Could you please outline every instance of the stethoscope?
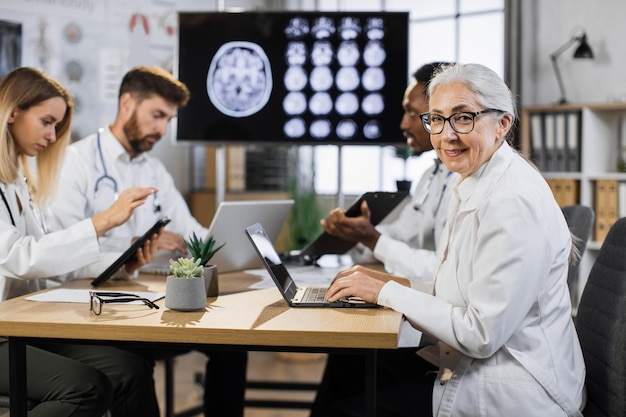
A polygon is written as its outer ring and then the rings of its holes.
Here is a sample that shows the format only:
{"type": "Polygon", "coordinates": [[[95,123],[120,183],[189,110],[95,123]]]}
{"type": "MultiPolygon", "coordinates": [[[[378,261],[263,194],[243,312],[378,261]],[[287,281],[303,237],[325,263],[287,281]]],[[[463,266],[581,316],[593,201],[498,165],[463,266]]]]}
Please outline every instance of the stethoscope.
{"type": "MultiPolygon", "coordinates": [[[[434,168],[431,172],[428,179],[420,190],[416,198],[413,206],[414,210],[419,211],[426,200],[430,192],[431,184],[433,180],[439,169],[441,162],[439,159],[435,159],[434,168]]],[[[434,211],[437,212],[442,202],[443,196],[447,187],[447,183],[448,182],[444,183],[442,191],[440,195],[438,203],[434,211]]],[[[450,171],[446,176],[449,176],[453,173],[450,171]]]]}
{"type": "MultiPolygon", "coordinates": [[[[114,201],[118,199],[119,195],[118,183],[113,177],[109,175],[105,162],[101,145],[100,133],[104,130],[100,128],[97,133],[97,145],[99,156],[103,170],[103,174],[95,181],[94,190],[94,194],[97,194],[100,183],[107,181],[111,183],[114,193],[114,201]]],[[[161,212],[162,209],[157,196],[157,191],[153,195],[153,209],[155,213],[161,212]]]]}
{"type": "MultiPolygon", "coordinates": [[[[39,212],[39,210],[35,208],[31,199],[29,199],[29,204],[32,211],[36,219],[40,224],[44,233],[44,234],[48,234],[48,230],[46,222],[43,214],[39,212]]],[[[10,206],[3,190],[0,187],[0,194],[5,205],[7,209],[11,222],[14,227],[17,227],[16,223],[11,210],[10,206]]]]}

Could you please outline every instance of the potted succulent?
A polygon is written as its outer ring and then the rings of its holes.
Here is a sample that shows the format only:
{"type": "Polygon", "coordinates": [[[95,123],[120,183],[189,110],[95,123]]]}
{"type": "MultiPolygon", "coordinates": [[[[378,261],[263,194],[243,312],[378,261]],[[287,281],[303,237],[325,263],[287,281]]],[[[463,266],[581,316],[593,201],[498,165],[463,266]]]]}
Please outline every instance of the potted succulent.
{"type": "Polygon", "coordinates": [[[206,306],[206,296],[205,283],[203,273],[203,267],[201,264],[201,259],[195,259],[182,257],[175,260],[170,260],[170,267],[171,275],[168,276],[166,281],[165,302],[165,306],[171,310],[186,311],[195,311],[204,309],[206,306]]]}
{"type": "Polygon", "coordinates": [[[219,286],[218,283],[218,274],[217,265],[208,264],[212,257],[226,244],[224,243],[216,247],[216,243],[213,236],[208,236],[206,240],[203,240],[194,232],[190,238],[184,241],[189,253],[193,259],[200,259],[200,265],[203,266],[203,275],[205,279],[206,295],[208,297],[213,297],[218,295],[219,286]]]}

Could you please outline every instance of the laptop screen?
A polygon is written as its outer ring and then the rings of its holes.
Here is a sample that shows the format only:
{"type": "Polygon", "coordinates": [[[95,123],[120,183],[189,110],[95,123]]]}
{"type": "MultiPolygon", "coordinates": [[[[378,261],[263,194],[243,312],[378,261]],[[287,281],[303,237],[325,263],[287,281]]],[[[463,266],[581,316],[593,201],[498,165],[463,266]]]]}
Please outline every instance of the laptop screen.
{"type": "Polygon", "coordinates": [[[286,268],[282,263],[279,256],[274,247],[269,237],[261,225],[258,223],[246,228],[246,231],[254,247],[266,266],[272,278],[276,283],[283,294],[283,296],[288,302],[293,299],[297,291],[297,287],[286,268]]]}
{"type": "Polygon", "coordinates": [[[262,200],[260,201],[243,201],[221,202],[209,228],[209,234],[213,235],[217,243],[223,242],[227,244],[216,253],[211,262],[217,265],[220,272],[239,270],[250,268],[258,268],[260,264],[259,260],[247,240],[243,232],[244,228],[253,223],[259,223],[264,225],[267,233],[273,241],[277,238],[288,216],[294,200],[262,200]]]}

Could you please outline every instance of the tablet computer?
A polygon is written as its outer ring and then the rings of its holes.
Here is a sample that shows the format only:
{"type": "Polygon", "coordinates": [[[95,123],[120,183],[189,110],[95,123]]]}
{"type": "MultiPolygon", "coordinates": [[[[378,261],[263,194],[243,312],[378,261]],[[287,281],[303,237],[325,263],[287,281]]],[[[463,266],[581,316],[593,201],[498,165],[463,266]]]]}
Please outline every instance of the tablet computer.
{"type": "Polygon", "coordinates": [[[103,283],[116,273],[120,268],[135,256],[138,249],[144,245],[146,241],[150,239],[153,235],[170,222],[170,218],[164,217],[156,222],[147,232],[137,240],[115,261],[96,278],[90,284],[95,287],[103,283]]]}
{"type": "MultiPolygon", "coordinates": [[[[347,217],[355,217],[361,215],[361,204],[363,200],[366,200],[371,213],[370,221],[372,225],[376,225],[382,221],[395,207],[409,195],[409,191],[390,192],[377,191],[373,192],[367,192],[362,195],[347,209],[345,213],[347,217]]],[[[356,243],[322,232],[323,233],[300,252],[299,256],[305,264],[313,263],[320,257],[325,254],[344,254],[353,247],[356,243]]]]}

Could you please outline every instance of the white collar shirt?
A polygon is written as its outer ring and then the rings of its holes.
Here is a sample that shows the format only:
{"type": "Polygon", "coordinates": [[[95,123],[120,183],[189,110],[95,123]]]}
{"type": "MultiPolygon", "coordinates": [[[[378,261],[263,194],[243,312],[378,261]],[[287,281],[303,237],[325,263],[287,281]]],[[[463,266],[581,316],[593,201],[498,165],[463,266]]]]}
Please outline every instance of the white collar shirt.
{"type": "Polygon", "coordinates": [[[374,250],[374,256],[383,263],[387,272],[409,279],[412,287],[427,292],[432,292],[432,285],[437,259],[436,251],[440,244],[442,233],[447,220],[448,204],[452,186],[458,179],[458,174],[450,172],[444,164],[436,160],[434,165],[425,172],[417,185],[411,201],[403,207],[397,219],[387,224],[382,224],[376,227],[381,234],[374,250]]]}
{"type": "Polygon", "coordinates": [[[132,238],[142,235],[160,218],[167,217],[172,219],[166,229],[187,238],[194,232],[203,237],[207,237],[208,229],[203,226],[191,215],[188,205],[177,188],[172,177],[161,162],[146,152],[132,159],[110,130],[106,128],[101,130],[100,134],[94,134],[82,139],[68,147],[60,177],[60,186],[53,204],[53,210],[60,224],[68,226],[105,210],[113,203],[116,189],[119,194],[126,188],[156,186],[159,190],[157,194],[149,197],[144,205],[137,208],[129,220],[120,226],[111,230],[99,239],[105,250],[124,251],[128,246],[132,238]],[[98,151],[98,137],[99,135],[102,152],[98,151]],[[105,174],[104,167],[106,167],[106,174],[109,178],[104,179],[105,174]]]}

